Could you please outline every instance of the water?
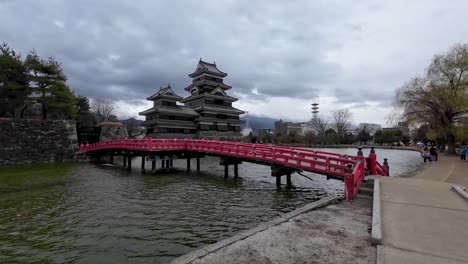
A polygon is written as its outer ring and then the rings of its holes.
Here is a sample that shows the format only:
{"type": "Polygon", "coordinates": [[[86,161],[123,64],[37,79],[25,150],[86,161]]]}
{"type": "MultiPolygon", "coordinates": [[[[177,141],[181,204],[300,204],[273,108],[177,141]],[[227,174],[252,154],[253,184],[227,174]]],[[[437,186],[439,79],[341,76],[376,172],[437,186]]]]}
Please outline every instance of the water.
{"type": "MultiPolygon", "coordinates": [[[[105,167],[89,164],[29,167],[0,170],[0,263],[165,263],[178,256],[223,239],[267,221],[283,213],[331,194],[342,195],[343,183],[306,173],[313,181],[296,174],[292,177],[296,190],[276,191],[274,178],[270,176],[270,169],[265,166],[247,163],[239,166],[240,179],[223,179],[223,169],[217,158],[206,158],[201,161],[202,172],[185,173],[185,161],[175,161],[174,165],[180,171],[161,173],[154,175],[143,175],[138,172],[139,159],[134,160],[134,170],[130,173],[123,169],[105,167]]],[[[421,162],[419,153],[394,150],[377,150],[379,161],[385,156],[389,158],[392,174],[405,174],[421,162]]],[[[355,149],[332,149],[344,153],[355,154],[355,149]]]]}

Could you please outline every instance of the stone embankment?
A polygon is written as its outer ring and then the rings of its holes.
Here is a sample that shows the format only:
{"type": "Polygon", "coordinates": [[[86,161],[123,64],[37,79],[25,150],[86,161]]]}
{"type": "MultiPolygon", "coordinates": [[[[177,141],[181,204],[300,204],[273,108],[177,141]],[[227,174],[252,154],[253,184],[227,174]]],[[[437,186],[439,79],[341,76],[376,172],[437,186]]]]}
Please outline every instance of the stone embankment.
{"type": "Polygon", "coordinates": [[[233,263],[292,263],[351,263],[372,264],[376,262],[376,248],[371,245],[369,230],[371,226],[372,216],[372,199],[358,198],[352,202],[337,202],[336,198],[330,197],[305,206],[262,225],[222,241],[195,251],[176,259],[171,263],[191,263],[195,264],[210,263],[223,263],[228,264],[233,263]]]}
{"type": "Polygon", "coordinates": [[[0,165],[11,164],[46,163],[74,161],[79,150],[75,121],[71,120],[56,120],[4,119],[0,118],[0,165]]]}

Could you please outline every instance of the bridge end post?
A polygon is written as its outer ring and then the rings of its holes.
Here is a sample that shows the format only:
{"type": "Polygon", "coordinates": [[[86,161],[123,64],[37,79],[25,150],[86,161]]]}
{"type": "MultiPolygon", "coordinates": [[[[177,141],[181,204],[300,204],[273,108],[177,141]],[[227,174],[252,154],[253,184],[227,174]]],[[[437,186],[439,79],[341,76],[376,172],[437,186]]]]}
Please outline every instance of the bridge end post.
{"type": "Polygon", "coordinates": [[[352,165],[348,163],[347,166],[345,177],[345,186],[344,190],[345,194],[345,200],[350,201],[354,199],[354,177],[353,172],[352,165]]]}
{"type": "Polygon", "coordinates": [[[376,161],[377,163],[377,158],[374,147],[371,147],[371,148],[369,156],[369,168],[371,172],[371,175],[377,175],[377,166],[376,161]]]}
{"type": "Polygon", "coordinates": [[[389,168],[388,159],[386,158],[384,158],[383,167],[385,168],[386,176],[389,176],[389,168]]]}

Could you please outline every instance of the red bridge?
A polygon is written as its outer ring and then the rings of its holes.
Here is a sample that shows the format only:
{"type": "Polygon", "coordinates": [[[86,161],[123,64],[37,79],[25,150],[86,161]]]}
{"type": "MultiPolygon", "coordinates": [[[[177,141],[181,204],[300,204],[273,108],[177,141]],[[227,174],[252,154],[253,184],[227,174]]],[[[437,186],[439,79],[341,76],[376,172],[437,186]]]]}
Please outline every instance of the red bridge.
{"type": "Polygon", "coordinates": [[[142,171],[145,172],[145,159],[152,160],[152,171],[155,170],[157,158],[162,161],[162,167],[171,168],[173,158],[180,158],[187,159],[187,170],[190,170],[190,160],[195,157],[197,161],[197,170],[200,170],[200,159],[206,155],[222,157],[220,164],[225,166],[225,178],[228,178],[228,165],[234,165],[234,177],[238,177],[238,165],[243,161],[268,165],[272,167],[272,176],[276,177],[277,188],[281,188],[281,176],[286,176],[287,186],[291,188],[291,173],[305,171],[328,176],[326,177],[344,180],[345,186],[345,200],[352,200],[357,195],[359,187],[366,174],[385,176],[389,176],[389,169],[387,161],[382,165],[378,162],[375,152],[372,148],[368,158],[363,157],[360,148],[357,156],[346,155],[303,148],[234,142],[206,140],[172,139],[156,139],[147,138],[143,139],[125,139],[81,145],[80,151],[96,157],[109,156],[109,162],[113,163],[113,156],[123,156],[124,167],[128,162],[128,169],[131,170],[131,157],[142,156],[142,171]]]}

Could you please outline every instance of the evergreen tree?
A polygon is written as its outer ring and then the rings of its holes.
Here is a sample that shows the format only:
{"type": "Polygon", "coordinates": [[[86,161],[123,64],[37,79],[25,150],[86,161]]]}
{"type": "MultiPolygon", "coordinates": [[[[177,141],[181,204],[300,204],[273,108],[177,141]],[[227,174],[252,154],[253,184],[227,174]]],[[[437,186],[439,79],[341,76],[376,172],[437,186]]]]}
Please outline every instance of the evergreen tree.
{"type": "Polygon", "coordinates": [[[76,107],[77,100],[75,96],[68,86],[65,83],[67,79],[61,67],[61,64],[50,57],[46,60],[39,57],[35,51],[31,51],[27,56],[25,61],[25,65],[28,71],[30,83],[29,84],[31,96],[23,111],[30,105],[37,103],[40,103],[42,107],[42,119],[46,120],[48,111],[53,109],[58,110],[64,114],[67,118],[75,118],[77,111],[76,107]]]}
{"type": "Polygon", "coordinates": [[[29,93],[28,90],[28,82],[26,69],[21,59],[21,56],[12,49],[4,42],[0,47],[0,117],[5,116],[15,116],[15,110],[22,106],[29,93]]]}

